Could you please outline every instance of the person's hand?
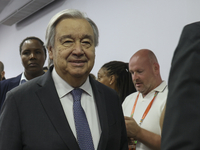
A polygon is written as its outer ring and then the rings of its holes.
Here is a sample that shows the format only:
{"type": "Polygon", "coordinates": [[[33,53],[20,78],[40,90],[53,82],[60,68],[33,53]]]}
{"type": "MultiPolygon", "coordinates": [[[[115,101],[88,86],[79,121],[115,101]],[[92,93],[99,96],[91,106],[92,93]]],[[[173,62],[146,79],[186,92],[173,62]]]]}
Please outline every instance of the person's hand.
{"type": "Polygon", "coordinates": [[[136,145],[133,138],[128,138],[128,146],[129,150],[135,150],[136,146],[136,145]]]}
{"type": "Polygon", "coordinates": [[[127,132],[127,136],[131,138],[137,139],[137,135],[138,133],[141,129],[134,119],[130,117],[125,116],[124,119],[125,117],[125,123],[127,132]]]}

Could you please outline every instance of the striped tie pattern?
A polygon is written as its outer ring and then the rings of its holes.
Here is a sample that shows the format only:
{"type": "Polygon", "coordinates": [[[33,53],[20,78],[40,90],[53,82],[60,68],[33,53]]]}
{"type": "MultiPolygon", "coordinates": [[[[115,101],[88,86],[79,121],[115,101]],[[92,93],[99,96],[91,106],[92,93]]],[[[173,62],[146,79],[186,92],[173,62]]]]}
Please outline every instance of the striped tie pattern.
{"type": "Polygon", "coordinates": [[[73,97],[73,109],[75,125],[76,128],[77,138],[78,143],[81,150],[94,150],[94,147],[92,138],[88,122],[84,111],[81,105],[81,100],[82,90],[79,88],[77,88],[73,90],[72,89],[71,93],[73,97]]]}

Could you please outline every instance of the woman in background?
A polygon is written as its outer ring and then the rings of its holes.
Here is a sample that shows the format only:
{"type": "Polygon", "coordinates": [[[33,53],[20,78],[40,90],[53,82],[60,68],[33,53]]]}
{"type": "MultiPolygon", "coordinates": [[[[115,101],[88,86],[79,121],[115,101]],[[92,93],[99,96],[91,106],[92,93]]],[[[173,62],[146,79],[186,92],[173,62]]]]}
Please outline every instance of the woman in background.
{"type": "Polygon", "coordinates": [[[136,90],[132,81],[131,75],[129,71],[128,65],[129,64],[124,62],[118,61],[111,61],[109,62],[104,64],[101,68],[98,73],[98,78],[97,80],[103,84],[115,90],[118,94],[121,100],[121,104],[123,102],[126,97],[127,96],[132,93],[135,92],[136,92],[136,90]]]}

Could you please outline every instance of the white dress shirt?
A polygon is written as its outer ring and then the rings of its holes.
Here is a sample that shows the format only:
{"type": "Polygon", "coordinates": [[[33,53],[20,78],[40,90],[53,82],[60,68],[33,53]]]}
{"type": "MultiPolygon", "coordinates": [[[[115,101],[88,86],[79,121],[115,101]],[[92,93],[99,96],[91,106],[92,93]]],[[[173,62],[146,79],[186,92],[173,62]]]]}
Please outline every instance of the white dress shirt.
{"type": "Polygon", "coordinates": [[[19,84],[20,86],[22,83],[21,84],[22,80],[28,81],[25,76],[24,73],[24,71],[21,76],[21,78],[19,84]]]}
{"type": "MultiPolygon", "coordinates": [[[[88,122],[92,136],[95,150],[97,149],[101,133],[101,129],[96,104],[95,102],[93,93],[92,88],[89,81],[89,77],[88,77],[85,83],[80,87],[83,91],[81,98],[81,104],[85,112],[88,122]]],[[[77,139],[77,137],[74,120],[73,111],[73,98],[70,92],[74,89],[72,86],[71,86],[58,75],[55,69],[56,68],[53,68],[52,75],[53,80],[59,97],[64,111],[69,124],[74,135],[77,139]]]]}

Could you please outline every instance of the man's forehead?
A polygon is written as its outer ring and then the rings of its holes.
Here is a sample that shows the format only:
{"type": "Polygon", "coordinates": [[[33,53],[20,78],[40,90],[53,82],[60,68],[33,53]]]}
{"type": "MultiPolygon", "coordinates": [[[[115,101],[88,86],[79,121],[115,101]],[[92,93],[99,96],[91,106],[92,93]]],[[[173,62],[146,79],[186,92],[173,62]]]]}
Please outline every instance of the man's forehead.
{"type": "Polygon", "coordinates": [[[150,63],[149,63],[148,59],[139,57],[135,58],[134,60],[134,58],[130,60],[129,65],[129,67],[133,67],[138,69],[138,68],[142,69],[143,68],[149,67],[150,63]]]}
{"type": "Polygon", "coordinates": [[[56,24],[56,29],[58,26],[71,27],[75,27],[73,28],[77,27],[81,27],[84,28],[82,27],[92,28],[92,27],[89,22],[85,19],[79,18],[65,18],[61,20],[56,24]]]}
{"type": "Polygon", "coordinates": [[[68,38],[74,38],[79,37],[81,39],[85,38],[92,39],[93,37],[93,35],[91,34],[62,34],[64,35],[60,35],[59,40],[62,40],[68,38]]]}
{"type": "Polygon", "coordinates": [[[139,61],[140,63],[142,58],[138,55],[133,55],[130,60],[129,65],[133,65],[138,63],[139,61]]]}
{"type": "Polygon", "coordinates": [[[56,26],[56,35],[60,36],[61,37],[66,36],[64,37],[69,36],[67,37],[72,36],[70,37],[75,36],[84,37],[86,36],[91,37],[89,36],[94,36],[93,28],[92,27],[88,21],[84,19],[63,19],[63,20],[59,22],[56,26]],[[73,23],[70,23],[71,22],[73,23]]]}

